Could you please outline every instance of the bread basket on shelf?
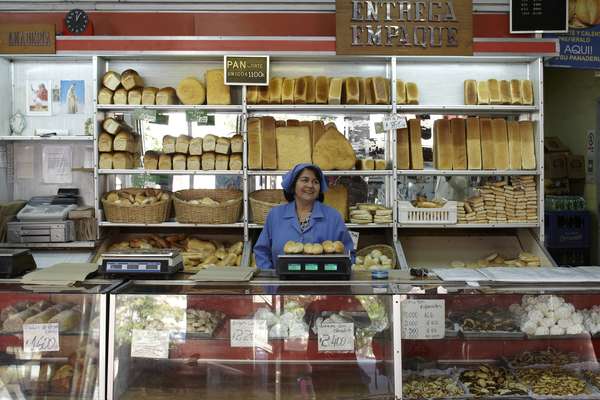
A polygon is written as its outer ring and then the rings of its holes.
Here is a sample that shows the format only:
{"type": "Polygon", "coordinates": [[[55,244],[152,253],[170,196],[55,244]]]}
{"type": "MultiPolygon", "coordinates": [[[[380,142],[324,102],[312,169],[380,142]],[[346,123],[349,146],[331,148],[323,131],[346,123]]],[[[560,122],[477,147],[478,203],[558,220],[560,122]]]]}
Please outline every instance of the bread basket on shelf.
{"type": "Polygon", "coordinates": [[[264,224],[270,209],[280,204],[287,202],[281,189],[265,189],[263,190],[258,190],[250,193],[249,198],[252,215],[252,221],[257,224],[264,224]]]}
{"type": "Polygon", "coordinates": [[[367,246],[359,250],[357,250],[356,255],[359,256],[364,257],[371,253],[371,252],[375,250],[379,250],[383,254],[392,260],[392,264],[395,269],[397,265],[397,261],[394,249],[390,245],[380,244],[375,245],[367,246]]]}
{"type": "Polygon", "coordinates": [[[175,210],[175,217],[178,222],[182,223],[205,224],[230,224],[238,222],[242,209],[242,192],[237,190],[223,189],[188,189],[175,192],[173,199],[175,210]]]}
{"type": "Polygon", "coordinates": [[[107,221],[117,223],[136,223],[140,224],[161,223],[167,220],[170,214],[171,197],[168,192],[155,189],[133,188],[126,188],[105,193],[102,199],[104,214],[107,221]],[[141,199],[142,196],[151,201],[147,202],[142,201],[141,204],[135,200],[141,199]]]}

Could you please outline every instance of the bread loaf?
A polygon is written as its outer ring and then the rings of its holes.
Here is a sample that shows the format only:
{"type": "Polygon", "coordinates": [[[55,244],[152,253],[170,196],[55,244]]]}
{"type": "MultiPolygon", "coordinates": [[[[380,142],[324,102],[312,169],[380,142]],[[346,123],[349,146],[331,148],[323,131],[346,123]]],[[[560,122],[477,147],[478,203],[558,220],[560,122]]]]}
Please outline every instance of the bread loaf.
{"type": "Polygon", "coordinates": [[[356,163],[356,156],[350,143],[336,128],[328,128],[316,144],[313,150],[313,162],[324,170],[349,170],[353,168],[356,163]]]}
{"type": "Polygon", "coordinates": [[[203,151],[202,152],[203,146],[203,141],[201,137],[197,137],[191,139],[189,144],[188,151],[190,155],[202,155],[203,151]]]}
{"type": "Polygon", "coordinates": [[[356,164],[356,169],[359,170],[374,170],[375,168],[375,163],[373,159],[371,158],[368,158],[364,159],[357,159],[356,164]]]}
{"type": "Polygon", "coordinates": [[[416,83],[412,82],[407,82],[406,85],[406,103],[412,105],[419,104],[419,92],[416,83]]]}
{"type": "Polygon", "coordinates": [[[386,170],[387,168],[387,164],[386,160],[378,159],[376,159],[375,162],[375,170],[386,170]]]}
{"type": "Polygon", "coordinates": [[[410,137],[410,158],[411,162],[410,165],[411,169],[418,170],[422,170],[424,167],[424,161],[421,137],[422,139],[421,126],[421,119],[410,119],[408,122],[409,133],[410,137]]]}
{"type": "Polygon", "coordinates": [[[360,92],[358,78],[354,77],[347,77],[344,83],[345,95],[345,104],[360,104],[360,92]]]}
{"type": "Polygon", "coordinates": [[[282,103],[285,104],[293,104],[294,102],[295,84],[295,79],[293,78],[284,78],[282,88],[282,103]]]}
{"type": "Polygon", "coordinates": [[[135,89],[131,89],[128,93],[128,101],[127,99],[128,104],[133,105],[140,105],[142,101],[142,92],[140,88],[133,88],[135,89]]]}
{"type": "Polygon", "coordinates": [[[157,152],[149,150],[150,151],[146,151],[144,155],[143,160],[144,169],[149,170],[156,170],[158,169],[158,165],[160,154],[157,152]]]}
{"type": "Polygon", "coordinates": [[[406,96],[406,86],[405,82],[399,79],[396,82],[396,104],[406,104],[407,101],[406,96]]]}
{"type": "Polygon", "coordinates": [[[156,96],[159,90],[155,87],[145,87],[142,92],[142,96],[141,103],[144,105],[152,105],[156,104],[156,96]]]}
{"type": "Polygon", "coordinates": [[[513,105],[523,104],[522,103],[521,88],[521,84],[519,79],[514,79],[510,81],[511,103],[513,105]]]}
{"type": "Polygon", "coordinates": [[[492,121],[492,129],[494,148],[494,163],[496,169],[505,170],[509,169],[508,139],[507,132],[506,124],[506,120],[502,118],[494,118],[492,121]]]}
{"type": "Polygon", "coordinates": [[[474,80],[470,80],[470,79],[464,81],[464,104],[467,105],[474,105],[478,104],[477,89],[477,82],[474,80]]]}
{"type": "Polygon", "coordinates": [[[391,79],[387,78],[385,78],[385,84],[386,96],[387,100],[386,104],[391,104],[391,79]]]}
{"type": "Polygon", "coordinates": [[[341,78],[332,78],[329,85],[328,104],[335,105],[341,104],[342,89],[343,81],[341,78]]]}
{"type": "Polygon", "coordinates": [[[130,131],[131,129],[126,125],[120,121],[117,120],[113,118],[107,118],[103,121],[102,125],[103,129],[108,133],[113,135],[121,131],[130,131]]]}
{"type": "Polygon", "coordinates": [[[243,166],[242,154],[237,153],[235,154],[231,154],[229,158],[229,169],[237,171],[242,170],[243,166]]]}
{"type": "Polygon", "coordinates": [[[286,126],[290,127],[299,126],[300,126],[300,121],[295,119],[290,119],[286,120],[286,126]]]}
{"type": "Polygon", "coordinates": [[[510,82],[507,80],[500,80],[499,82],[500,88],[500,92],[501,104],[509,104],[511,103],[511,99],[510,82]]]}
{"type": "Polygon", "coordinates": [[[258,102],[259,91],[259,87],[257,86],[247,86],[246,94],[246,98],[247,104],[257,104],[258,102]]]}
{"type": "Polygon", "coordinates": [[[157,92],[155,100],[157,105],[174,105],[178,103],[177,95],[175,89],[171,87],[164,87],[157,92]]]}
{"type": "Polygon", "coordinates": [[[396,165],[397,169],[406,170],[410,169],[410,154],[409,145],[410,141],[409,137],[409,129],[407,125],[407,128],[396,129],[396,153],[397,151],[396,160],[396,165]]]}
{"type": "Polygon", "coordinates": [[[367,88],[366,79],[361,77],[360,78],[356,78],[358,79],[359,89],[359,104],[366,104],[366,96],[367,88]]]}
{"type": "Polygon", "coordinates": [[[311,149],[313,149],[314,151],[315,146],[318,141],[323,135],[325,131],[324,122],[320,120],[315,120],[311,122],[312,124],[312,130],[311,128],[312,136],[312,140],[311,149]]]}
{"type": "Polygon", "coordinates": [[[216,140],[215,153],[228,155],[230,152],[230,138],[220,137],[216,140]]]}
{"type": "Polygon", "coordinates": [[[262,147],[261,126],[261,122],[260,118],[253,117],[247,120],[247,124],[248,156],[248,169],[259,170],[262,168],[262,147]]]}
{"type": "Polygon", "coordinates": [[[316,81],[314,76],[307,76],[303,78],[305,78],[307,87],[306,102],[308,104],[314,104],[316,100],[316,81]]]}
{"type": "Polygon", "coordinates": [[[196,171],[197,170],[201,170],[201,156],[199,155],[189,155],[187,158],[186,170],[192,170],[196,171]]]}
{"type": "Polygon", "coordinates": [[[229,155],[221,154],[216,154],[215,163],[215,169],[218,170],[228,170],[229,168],[229,155]]]}
{"type": "Polygon", "coordinates": [[[268,88],[269,98],[269,104],[281,104],[282,87],[283,83],[283,78],[279,77],[274,77],[276,78],[271,78],[269,84],[268,88]]]}
{"type": "Polygon", "coordinates": [[[260,126],[261,134],[262,162],[262,168],[265,170],[274,170],[278,168],[277,154],[277,146],[275,119],[272,117],[262,117],[260,126]]]}
{"type": "Polygon", "coordinates": [[[258,104],[269,104],[270,100],[269,95],[269,90],[268,86],[260,86],[258,89],[258,104]]]}
{"type": "Polygon", "coordinates": [[[243,153],[243,136],[239,134],[235,134],[230,140],[231,150],[232,153],[243,153]]]}
{"type": "Polygon", "coordinates": [[[367,105],[371,105],[375,104],[375,98],[373,90],[373,78],[368,77],[370,78],[366,78],[365,82],[366,82],[365,103],[367,105]]]}
{"type": "Polygon", "coordinates": [[[101,132],[99,136],[98,143],[98,151],[101,152],[112,152],[113,150],[112,146],[113,142],[113,136],[105,132],[101,132]]]}
{"type": "Polygon", "coordinates": [[[103,87],[104,88],[101,88],[98,94],[98,98],[97,100],[98,104],[113,104],[113,102],[114,92],[108,89],[103,87]]]}
{"type": "Polygon", "coordinates": [[[143,80],[136,71],[132,69],[128,69],[121,74],[121,84],[123,88],[129,91],[130,90],[137,87],[144,87],[144,82],[143,80]]]}
{"type": "Polygon", "coordinates": [[[133,159],[130,153],[126,152],[115,152],[112,157],[113,169],[131,169],[133,166],[133,159]]]}
{"type": "Polygon", "coordinates": [[[446,119],[439,119],[434,121],[434,156],[436,168],[440,170],[448,170],[452,169],[453,158],[451,130],[450,125],[450,121],[446,119]]]}
{"type": "Polygon", "coordinates": [[[211,134],[207,134],[203,139],[203,152],[213,152],[216,150],[217,142],[217,136],[211,134]]]}
{"type": "Polygon", "coordinates": [[[348,190],[345,186],[341,185],[333,185],[329,187],[328,191],[324,193],[324,204],[336,209],[340,214],[344,221],[348,220],[348,190]]]}
{"type": "Polygon", "coordinates": [[[311,163],[310,144],[310,137],[308,128],[299,126],[297,127],[282,127],[276,128],[277,154],[278,170],[287,170],[300,163],[311,163]]]}
{"type": "Polygon", "coordinates": [[[494,150],[494,142],[492,132],[492,123],[491,119],[487,118],[481,118],[480,121],[481,150],[482,166],[484,170],[490,170],[495,169],[494,150]]]}
{"type": "MultiPolygon", "coordinates": [[[[373,77],[371,81],[374,104],[382,105],[383,104],[387,104],[387,100],[386,79],[382,77],[373,77]]],[[[408,91],[408,86],[407,89],[408,91]]]]}
{"type": "Polygon", "coordinates": [[[177,96],[182,104],[187,105],[200,105],[205,103],[206,97],[206,93],[205,88],[201,81],[194,77],[187,77],[180,81],[176,89],[177,96]]]}
{"type": "Polygon", "coordinates": [[[99,155],[99,169],[112,169],[113,167],[113,162],[112,164],[113,157],[112,153],[102,153],[100,154],[99,155]]]}
{"type": "Polygon", "coordinates": [[[168,154],[161,154],[159,157],[158,169],[161,170],[171,170],[172,168],[172,156],[168,154]]]}
{"type": "Polygon", "coordinates": [[[179,135],[176,140],[175,148],[175,152],[178,153],[187,154],[189,150],[189,145],[191,140],[190,136],[184,135],[179,135]]]}
{"type": "Polygon", "coordinates": [[[174,170],[186,170],[187,168],[187,158],[185,154],[178,154],[180,153],[173,155],[172,160],[173,171],[174,170]]]}
{"type": "Polygon", "coordinates": [[[207,152],[203,154],[202,159],[202,170],[214,170],[215,168],[216,154],[213,152],[207,152]]]}
{"type": "Polygon", "coordinates": [[[163,138],[162,143],[162,152],[166,154],[171,154],[176,152],[176,140],[178,140],[174,137],[169,135],[165,135],[163,138]]]}
{"type": "Polygon", "coordinates": [[[123,88],[119,88],[114,92],[113,99],[113,103],[117,105],[126,105],[128,100],[127,90],[123,88]]]}
{"type": "Polygon", "coordinates": [[[59,327],[60,332],[67,332],[72,330],[76,328],[80,325],[81,321],[81,313],[76,309],[68,309],[59,312],[47,321],[50,323],[57,323],[59,327]]]}
{"type": "Polygon", "coordinates": [[[319,76],[316,78],[315,87],[316,87],[315,102],[317,104],[327,104],[328,100],[329,92],[329,81],[327,77],[323,76],[319,76]]]}
{"type": "Polygon", "coordinates": [[[450,121],[451,123],[451,130],[453,146],[452,152],[453,156],[453,163],[452,168],[456,170],[467,170],[466,136],[465,127],[465,120],[462,118],[455,118],[450,121]]]}
{"type": "Polygon", "coordinates": [[[521,144],[521,148],[522,168],[527,170],[531,170],[536,169],[536,159],[534,137],[533,123],[530,121],[519,121],[519,129],[521,144]]]}
{"type": "Polygon", "coordinates": [[[306,77],[301,77],[296,79],[294,87],[294,104],[307,104],[307,91],[308,90],[306,77]]]}
{"type": "Polygon", "coordinates": [[[498,80],[494,79],[488,79],[488,85],[490,101],[490,104],[501,104],[501,101],[500,88],[498,80]]]}
{"type": "Polygon", "coordinates": [[[103,75],[102,82],[103,86],[110,90],[110,91],[114,91],[120,86],[121,82],[121,75],[114,71],[108,71],[103,75]]]}
{"type": "Polygon", "coordinates": [[[224,84],[224,73],[223,69],[214,69],[206,71],[205,81],[206,79],[206,94],[207,104],[212,105],[231,105],[231,99],[230,86],[224,84]]]}
{"type": "Polygon", "coordinates": [[[487,80],[483,80],[485,81],[478,81],[477,94],[478,100],[478,104],[481,105],[485,105],[490,104],[489,84],[487,80]]]}
{"type": "Polygon", "coordinates": [[[533,103],[533,88],[531,80],[521,80],[521,88],[522,104],[525,105],[532,105],[533,103]]]}
{"type": "Polygon", "coordinates": [[[519,129],[519,125],[517,121],[507,121],[508,144],[509,148],[509,170],[519,170],[522,168],[521,147],[521,143],[519,129]]]}
{"type": "Polygon", "coordinates": [[[467,155],[468,169],[473,170],[478,170],[482,168],[481,151],[481,141],[479,119],[475,117],[471,117],[466,119],[466,135],[467,155]]]}
{"type": "Polygon", "coordinates": [[[113,151],[122,151],[131,153],[135,152],[135,138],[131,133],[127,132],[120,132],[114,137],[113,146],[113,151]]]}

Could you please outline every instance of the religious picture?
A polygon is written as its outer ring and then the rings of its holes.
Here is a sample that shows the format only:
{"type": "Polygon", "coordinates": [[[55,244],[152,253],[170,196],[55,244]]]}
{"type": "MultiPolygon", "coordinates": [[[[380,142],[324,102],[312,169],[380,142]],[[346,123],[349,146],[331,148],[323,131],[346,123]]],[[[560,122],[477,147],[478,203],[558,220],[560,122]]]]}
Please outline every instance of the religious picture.
{"type": "Polygon", "coordinates": [[[68,114],[77,114],[84,113],[85,109],[85,80],[61,80],[60,89],[60,96],[61,112],[68,114]]]}
{"type": "Polygon", "coordinates": [[[51,89],[52,91],[51,81],[47,80],[28,80],[26,83],[26,109],[28,115],[51,115],[52,111],[52,104],[51,89]]]}

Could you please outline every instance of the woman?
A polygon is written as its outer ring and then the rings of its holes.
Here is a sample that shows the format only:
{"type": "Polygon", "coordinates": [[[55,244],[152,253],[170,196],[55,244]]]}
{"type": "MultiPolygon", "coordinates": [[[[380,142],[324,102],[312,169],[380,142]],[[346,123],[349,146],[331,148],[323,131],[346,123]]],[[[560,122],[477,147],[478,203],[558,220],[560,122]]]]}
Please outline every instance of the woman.
{"type": "Polygon", "coordinates": [[[289,203],[275,207],[269,212],[266,222],[254,248],[254,252],[257,266],[262,269],[271,269],[276,267],[278,255],[283,254],[283,249],[286,242],[293,241],[304,243],[321,243],[327,240],[343,242],[346,252],[354,253],[353,242],[341,216],[337,210],[322,203],[327,186],[323,173],[317,166],[305,163],[297,165],[284,176],[282,183],[285,197],[289,203]]]}

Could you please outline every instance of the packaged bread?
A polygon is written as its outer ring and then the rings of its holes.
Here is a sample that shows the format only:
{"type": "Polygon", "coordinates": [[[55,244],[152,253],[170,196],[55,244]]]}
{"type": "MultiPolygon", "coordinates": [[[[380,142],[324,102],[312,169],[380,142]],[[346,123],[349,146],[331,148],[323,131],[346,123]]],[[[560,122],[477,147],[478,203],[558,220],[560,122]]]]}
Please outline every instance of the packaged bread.
{"type": "Polygon", "coordinates": [[[477,88],[477,81],[469,79],[464,81],[464,105],[478,105],[477,88]]]}
{"type": "Polygon", "coordinates": [[[422,139],[421,126],[421,120],[417,118],[418,119],[410,119],[408,123],[410,142],[410,154],[411,168],[415,170],[422,170],[424,167],[424,162],[422,144],[421,137],[422,139]]]}
{"type": "Polygon", "coordinates": [[[375,99],[373,89],[373,78],[369,77],[370,78],[366,78],[366,85],[365,100],[365,104],[367,105],[371,105],[375,104],[375,99]]]}
{"type": "Polygon", "coordinates": [[[123,151],[132,153],[135,152],[135,145],[136,141],[132,133],[126,132],[120,132],[114,137],[113,146],[113,151],[123,151]]]}
{"type": "Polygon", "coordinates": [[[340,78],[332,78],[329,83],[328,104],[337,105],[341,104],[342,90],[343,80],[340,78]]]}
{"type": "Polygon", "coordinates": [[[257,103],[260,104],[269,104],[269,91],[268,86],[259,86],[258,89],[258,96],[257,103]]]}
{"type": "Polygon", "coordinates": [[[308,90],[306,77],[300,77],[296,79],[294,87],[294,104],[307,104],[307,90],[308,90]]]}
{"type": "Polygon", "coordinates": [[[113,142],[113,136],[105,132],[101,132],[99,136],[98,141],[98,151],[101,152],[112,152],[113,150],[112,146],[113,142]]]}
{"type": "Polygon", "coordinates": [[[492,121],[492,134],[494,149],[494,163],[495,169],[505,170],[509,170],[509,159],[508,142],[506,122],[505,118],[494,118],[492,121]]]}
{"type": "Polygon", "coordinates": [[[492,120],[488,118],[480,118],[480,125],[481,147],[482,168],[486,170],[495,169],[494,148],[494,143],[492,131],[492,120]]]}
{"type": "MultiPolygon", "coordinates": [[[[386,79],[383,77],[372,77],[371,80],[372,89],[374,104],[381,105],[388,103],[387,97],[388,98],[387,94],[386,85],[386,79]]],[[[407,90],[408,92],[408,85],[407,90]]]]}
{"type": "Polygon", "coordinates": [[[142,93],[141,104],[146,105],[152,105],[156,104],[156,96],[159,90],[158,88],[154,87],[144,87],[142,91],[142,93]]]}
{"type": "Polygon", "coordinates": [[[268,88],[269,98],[269,104],[280,104],[282,99],[282,93],[283,77],[275,77],[270,79],[268,88]]]}
{"type": "Polygon", "coordinates": [[[58,323],[60,332],[68,332],[73,330],[79,326],[81,321],[81,312],[75,309],[68,309],[60,312],[49,319],[47,323],[58,323]]]}
{"type": "Polygon", "coordinates": [[[515,105],[522,104],[521,88],[521,84],[520,80],[516,79],[510,80],[511,105],[515,105]]]}
{"type": "Polygon", "coordinates": [[[316,100],[316,81],[314,76],[305,76],[307,77],[303,77],[306,81],[307,89],[306,94],[306,103],[309,104],[314,104],[316,100]]]}
{"type": "Polygon", "coordinates": [[[297,164],[302,163],[311,163],[310,136],[308,127],[302,126],[296,127],[276,127],[277,161],[279,170],[288,170],[297,164]]]}
{"type": "Polygon", "coordinates": [[[140,105],[142,102],[142,90],[139,88],[135,88],[128,91],[128,99],[127,101],[129,105],[140,105]]]}
{"type": "Polygon", "coordinates": [[[487,79],[482,81],[478,81],[477,84],[478,84],[477,89],[478,104],[481,105],[485,105],[490,104],[489,89],[488,83],[487,79]]]}
{"type": "Polygon", "coordinates": [[[532,105],[533,103],[533,88],[531,80],[522,80],[520,81],[521,85],[521,95],[522,99],[521,103],[524,105],[532,105]]]}
{"type": "Polygon", "coordinates": [[[281,95],[282,101],[280,101],[284,104],[293,104],[294,102],[295,83],[295,79],[293,78],[284,78],[282,88],[282,97],[281,95]]]}
{"type": "Polygon", "coordinates": [[[131,89],[144,86],[144,81],[136,71],[132,69],[128,69],[121,74],[121,84],[123,88],[129,91],[131,89]]]}
{"type": "Polygon", "coordinates": [[[467,158],[468,169],[473,170],[478,170],[482,168],[481,147],[481,140],[480,131],[479,118],[473,117],[469,117],[466,121],[466,136],[467,158]]]}
{"type": "Polygon", "coordinates": [[[101,153],[99,156],[99,169],[112,169],[113,167],[113,163],[112,161],[113,157],[112,153],[101,153]]]}
{"type": "Polygon", "coordinates": [[[229,155],[223,154],[216,154],[215,163],[215,169],[218,170],[228,170],[229,168],[229,155]]]}
{"type": "Polygon", "coordinates": [[[374,170],[375,168],[375,163],[373,159],[371,158],[368,158],[364,159],[357,159],[356,164],[356,169],[359,170],[374,170]]]}
{"type": "Polygon", "coordinates": [[[206,71],[205,81],[206,79],[206,96],[207,104],[212,105],[231,105],[231,99],[230,86],[224,84],[224,73],[223,69],[214,69],[206,71]]]}
{"type": "Polygon", "coordinates": [[[453,154],[452,169],[459,170],[467,170],[466,136],[465,127],[465,119],[461,118],[455,118],[450,121],[451,125],[452,145],[453,145],[452,154],[453,154]]]}
{"type": "Polygon", "coordinates": [[[228,138],[222,137],[218,137],[216,141],[215,152],[219,154],[224,154],[228,155],[230,152],[230,139],[228,138]]]}
{"type": "Polygon", "coordinates": [[[143,160],[144,169],[149,170],[156,170],[158,169],[158,165],[160,154],[155,151],[147,150],[144,155],[143,160]]]}
{"type": "Polygon", "coordinates": [[[490,104],[494,105],[501,104],[501,101],[500,88],[498,80],[494,79],[488,79],[488,84],[489,96],[490,104]]]}
{"type": "Polygon", "coordinates": [[[521,142],[519,130],[519,125],[517,121],[507,121],[508,144],[509,152],[509,169],[514,170],[520,170],[522,166],[521,151],[521,142]]]}
{"type": "Polygon", "coordinates": [[[127,90],[123,88],[119,88],[114,92],[113,99],[113,103],[116,105],[126,105],[128,100],[127,90]]]}
{"type": "Polygon", "coordinates": [[[254,117],[252,118],[248,118],[247,123],[247,131],[248,149],[248,169],[259,170],[262,168],[262,149],[261,126],[261,119],[254,117]]]}
{"type": "Polygon", "coordinates": [[[510,104],[511,102],[511,97],[510,82],[507,80],[500,80],[499,82],[500,88],[500,92],[501,104],[510,104]]]}
{"type": "Polygon", "coordinates": [[[375,170],[386,170],[387,164],[386,160],[380,159],[376,159],[375,161],[374,159],[375,165],[375,170]]]}
{"type": "Polygon", "coordinates": [[[155,102],[156,100],[156,105],[174,105],[178,103],[177,94],[175,89],[171,87],[164,87],[159,90],[156,95],[155,102]]]}
{"type": "Polygon", "coordinates": [[[231,170],[238,171],[242,170],[243,166],[243,163],[242,154],[238,153],[234,153],[229,156],[229,169],[231,170]]]}
{"type": "Polygon", "coordinates": [[[328,77],[324,76],[317,76],[315,83],[316,90],[315,95],[315,104],[327,104],[328,100],[329,92],[329,81],[328,77]]]}
{"type": "Polygon", "coordinates": [[[180,81],[176,89],[177,96],[182,104],[187,105],[200,105],[205,103],[206,95],[205,87],[200,80],[194,77],[187,77],[180,81]]]}
{"type": "MultiPolygon", "coordinates": [[[[112,159],[113,169],[129,169],[133,168],[133,159],[132,155],[128,152],[114,152],[112,159]]],[[[114,142],[113,145],[114,147],[114,142]]]]}
{"type": "Polygon", "coordinates": [[[256,104],[258,103],[258,99],[259,87],[257,86],[248,86],[246,92],[246,98],[247,104],[256,104]]]}
{"type": "Polygon", "coordinates": [[[161,154],[159,157],[158,169],[161,170],[171,170],[172,168],[172,156],[169,154],[161,154]]]}
{"type": "Polygon", "coordinates": [[[313,150],[313,162],[324,170],[348,170],[352,169],[356,162],[356,156],[350,143],[336,128],[329,128],[316,144],[313,150]]]}
{"type": "Polygon", "coordinates": [[[239,134],[235,134],[230,140],[231,150],[232,153],[243,153],[243,136],[239,134]]]}
{"type": "Polygon", "coordinates": [[[185,154],[183,154],[177,153],[172,156],[172,164],[173,170],[186,170],[187,168],[187,158],[185,154]]]}
{"type": "Polygon", "coordinates": [[[276,131],[275,120],[273,117],[262,117],[260,120],[260,131],[262,154],[262,169],[267,170],[275,170],[278,166],[278,160],[276,131]]]}
{"type": "Polygon", "coordinates": [[[171,154],[176,152],[176,143],[177,139],[174,137],[169,135],[165,135],[163,138],[162,143],[162,152],[166,154],[171,154]]]}
{"type": "Polygon", "coordinates": [[[99,90],[97,102],[101,105],[106,104],[113,104],[113,102],[114,92],[104,87],[99,90]]]}
{"type": "Polygon", "coordinates": [[[215,168],[216,154],[213,152],[205,152],[202,157],[202,170],[214,170],[215,168]]]}
{"type": "Polygon", "coordinates": [[[201,170],[201,156],[197,155],[190,155],[187,158],[186,170],[201,170]]]}
{"type": "Polygon", "coordinates": [[[446,119],[439,119],[434,121],[434,155],[435,167],[440,170],[448,170],[452,169],[453,156],[452,147],[452,138],[451,134],[450,121],[446,119]]]}
{"type": "Polygon", "coordinates": [[[176,140],[175,148],[175,152],[185,154],[187,154],[189,149],[189,145],[191,140],[190,136],[186,135],[179,135],[176,140]]]}
{"type": "Polygon", "coordinates": [[[120,86],[121,82],[121,75],[118,73],[114,71],[108,71],[103,75],[102,82],[103,86],[112,91],[114,91],[120,86]]]}
{"type": "Polygon", "coordinates": [[[328,191],[324,193],[324,203],[329,206],[335,208],[339,212],[342,217],[344,221],[348,220],[348,189],[343,185],[333,185],[329,187],[328,191]]]}
{"type": "Polygon", "coordinates": [[[410,168],[410,161],[409,138],[409,130],[407,126],[407,128],[396,129],[396,153],[397,151],[396,160],[396,169],[406,170],[410,168]]]}
{"type": "Polygon", "coordinates": [[[203,139],[203,152],[214,152],[216,148],[217,142],[218,137],[214,135],[210,134],[207,134],[203,139]]]}
{"type": "Polygon", "coordinates": [[[399,104],[406,104],[407,100],[406,99],[406,85],[404,81],[399,79],[396,82],[396,103],[399,104]]]}
{"type": "Polygon", "coordinates": [[[419,104],[419,93],[418,88],[416,83],[412,82],[406,82],[406,103],[412,105],[419,104]]]}
{"type": "Polygon", "coordinates": [[[202,155],[203,151],[203,140],[201,137],[191,138],[188,148],[188,151],[190,155],[202,155]]]}
{"type": "Polygon", "coordinates": [[[360,104],[360,90],[359,85],[358,78],[354,77],[347,77],[344,82],[345,104],[360,104]]]}

